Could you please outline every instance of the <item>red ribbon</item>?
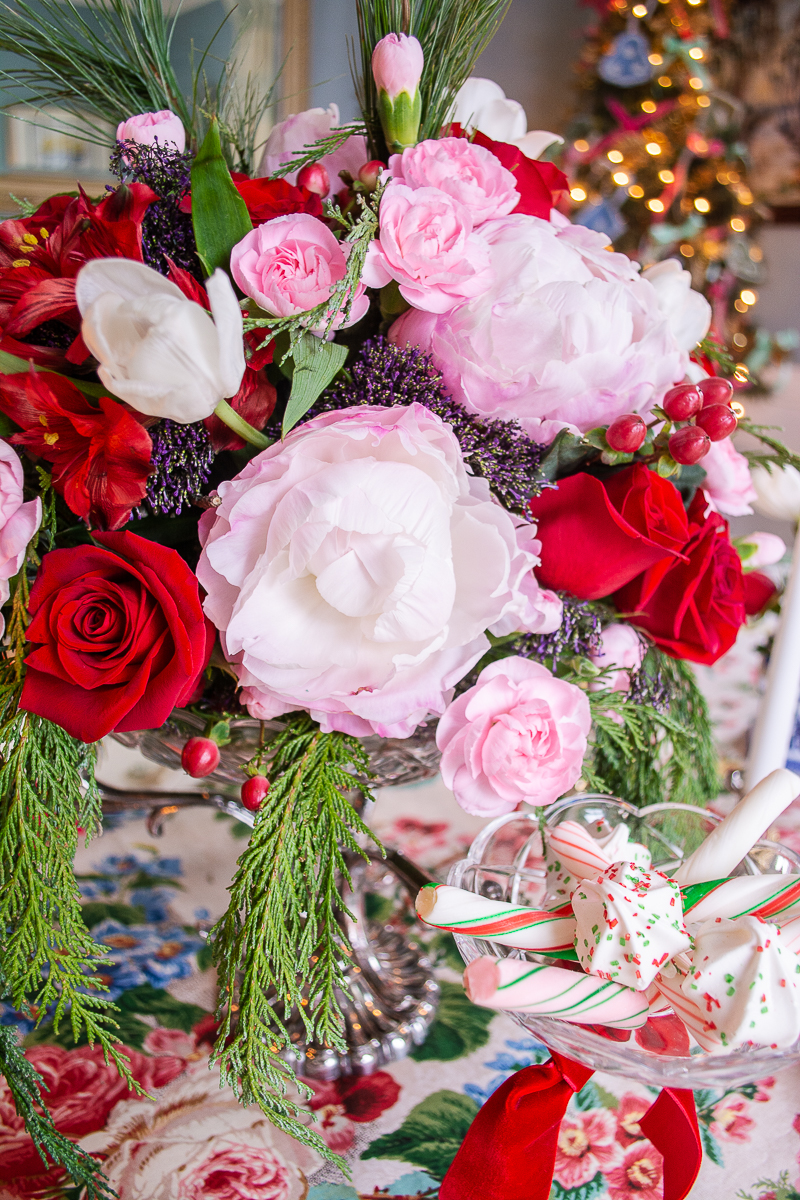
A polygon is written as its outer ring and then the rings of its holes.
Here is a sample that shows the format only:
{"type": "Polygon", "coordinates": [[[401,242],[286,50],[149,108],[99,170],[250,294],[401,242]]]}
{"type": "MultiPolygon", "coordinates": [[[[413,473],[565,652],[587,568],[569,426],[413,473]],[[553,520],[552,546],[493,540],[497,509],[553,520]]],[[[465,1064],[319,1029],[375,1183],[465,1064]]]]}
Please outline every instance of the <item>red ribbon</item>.
{"type": "MultiPolygon", "coordinates": [[[[550,1061],[520,1070],[495,1091],[477,1114],[441,1186],[438,1200],[549,1200],[560,1126],[570,1098],[591,1078],[593,1071],[554,1052],[550,1061]]],[[[690,1090],[664,1089],[639,1122],[641,1129],[664,1158],[664,1200],[682,1200],[689,1193],[701,1166],[702,1152],[693,1095],[690,1090]]]]}

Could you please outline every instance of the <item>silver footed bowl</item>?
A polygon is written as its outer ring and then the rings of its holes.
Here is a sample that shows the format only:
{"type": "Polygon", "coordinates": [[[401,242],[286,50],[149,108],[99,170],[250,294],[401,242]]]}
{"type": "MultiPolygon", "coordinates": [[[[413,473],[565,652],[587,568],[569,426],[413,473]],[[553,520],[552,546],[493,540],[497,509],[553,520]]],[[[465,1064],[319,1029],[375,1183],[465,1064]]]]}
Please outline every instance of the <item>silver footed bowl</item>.
{"type": "MultiPolygon", "coordinates": [[[[695,1047],[688,1055],[670,1053],[668,1045],[648,1049],[640,1032],[609,1029],[603,1032],[556,1018],[511,1012],[511,1017],[549,1048],[594,1069],[620,1074],[657,1087],[699,1088],[736,1086],[762,1078],[800,1061],[800,1039],[789,1048],[747,1046],[723,1055],[710,1055],[695,1047]]],[[[539,814],[514,812],[489,824],[472,843],[467,857],[452,866],[447,883],[493,899],[540,908],[545,892],[545,871],[539,814]]],[[[654,868],[668,874],[696,849],[720,818],[708,811],[682,804],[659,804],[640,809],[615,798],[595,794],[565,799],[547,811],[546,824],[550,828],[565,820],[577,821],[596,837],[602,837],[622,822],[628,826],[630,839],[648,846],[654,868]]],[[[737,875],[771,873],[800,874],[800,857],[787,847],[770,841],[759,841],[735,871],[737,875]]],[[[563,966],[559,961],[542,954],[520,950],[456,933],[455,940],[466,964],[483,955],[495,957],[511,956],[535,962],[563,966]]],[[[648,1021],[657,1034],[658,1015],[648,1021]]]]}

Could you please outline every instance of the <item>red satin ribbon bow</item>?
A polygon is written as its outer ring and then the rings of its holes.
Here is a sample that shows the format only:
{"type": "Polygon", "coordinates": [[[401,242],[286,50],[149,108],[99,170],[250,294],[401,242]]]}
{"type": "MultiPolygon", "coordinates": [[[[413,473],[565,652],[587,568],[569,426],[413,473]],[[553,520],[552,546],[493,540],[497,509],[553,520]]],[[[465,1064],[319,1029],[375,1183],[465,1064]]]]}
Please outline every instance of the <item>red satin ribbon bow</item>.
{"type": "MultiPolygon", "coordinates": [[[[571,1095],[581,1090],[594,1071],[553,1052],[550,1062],[521,1069],[496,1090],[477,1114],[441,1186],[438,1200],[549,1200],[560,1126],[571,1095]]],[[[682,1200],[689,1193],[701,1166],[702,1152],[693,1094],[690,1090],[664,1089],[639,1122],[641,1130],[664,1157],[664,1200],[682,1200]]]]}

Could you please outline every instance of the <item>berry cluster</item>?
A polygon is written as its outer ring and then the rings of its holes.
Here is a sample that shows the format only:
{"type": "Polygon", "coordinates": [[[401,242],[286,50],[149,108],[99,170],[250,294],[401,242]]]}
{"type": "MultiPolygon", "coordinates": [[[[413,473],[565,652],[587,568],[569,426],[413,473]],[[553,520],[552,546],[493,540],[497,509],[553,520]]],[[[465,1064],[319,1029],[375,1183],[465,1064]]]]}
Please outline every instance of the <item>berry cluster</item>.
{"type": "MultiPolygon", "coordinates": [[[[729,381],[721,378],[709,378],[696,383],[685,383],[674,387],[667,392],[661,406],[664,416],[677,427],[667,439],[667,448],[673,460],[680,465],[695,464],[708,453],[711,441],[720,441],[732,434],[737,426],[737,418],[731,407],[733,388],[729,381]]],[[[626,414],[616,419],[606,431],[606,440],[611,450],[620,453],[635,453],[644,445],[648,431],[644,420],[636,414],[626,414]]]]}

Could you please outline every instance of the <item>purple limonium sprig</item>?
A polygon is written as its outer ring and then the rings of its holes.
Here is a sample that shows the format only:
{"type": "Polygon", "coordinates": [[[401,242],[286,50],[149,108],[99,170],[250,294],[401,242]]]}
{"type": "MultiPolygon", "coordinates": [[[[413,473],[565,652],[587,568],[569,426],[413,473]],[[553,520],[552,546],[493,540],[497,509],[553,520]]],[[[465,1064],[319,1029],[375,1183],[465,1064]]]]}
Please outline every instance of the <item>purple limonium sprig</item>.
{"type": "Polygon", "coordinates": [[[190,506],[192,497],[201,494],[210,475],[214,454],[208,432],[202,423],[183,424],[166,419],[149,431],[153,445],[151,462],[154,469],[148,480],[146,502],[153,514],[180,516],[184,505],[190,506]]]}
{"type": "Polygon", "coordinates": [[[639,669],[630,673],[630,689],[628,695],[629,701],[638,706],[650,706],[662,715],[670,711],[671,689],[663,677],[661,669],[657,668],[654,674],[648,673],[644,663],[639,669]]]}
{"type": "Polygon", "coordinates": [[[192,156],[190,152],[180,153],[170,142],[160,145],[157,140],[152,146],[131,141],[117,142],[110,161],[110,170],[123,182],[135,181],[147,184],[160,198],[149,206],[142,223],[142,250],[144,263],[163,274],[168,274],[167,258],[202,280],[191,216],[181,211],[179,205],[189,191],[192,156]]]}
{"type": "Polygon", "coordinates": [[[563,603],[562,622],[558,629],[548,634],[525,634],[513,643],[514,652],[524,657],[532,658],[552,666],[558,658],[569,656],[589,657],[601,651],[602,613],[589,601],[581,600],[567,593],[559,593],[563,603]]]}

